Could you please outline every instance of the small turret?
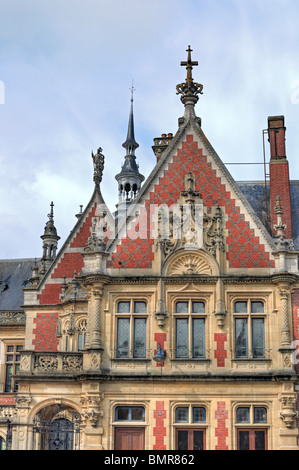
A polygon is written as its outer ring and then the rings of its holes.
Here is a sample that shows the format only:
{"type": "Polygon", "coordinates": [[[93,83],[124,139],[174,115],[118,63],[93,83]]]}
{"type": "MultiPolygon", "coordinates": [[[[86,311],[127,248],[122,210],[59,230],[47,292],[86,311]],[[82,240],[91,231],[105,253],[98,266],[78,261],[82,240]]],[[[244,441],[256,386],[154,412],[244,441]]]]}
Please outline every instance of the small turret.
{"type": "Polygon", "coordinates": [[[43,255],[41,261],[43,266],[46,271],[56,256],[57,249],[60,238],[57,234],[56,228],[54,224],[54,214],[53,209],[54,205],[52,201],[50,207],[51,207],[50,214],[47,215],[49,219],[45,226],[44,233],[41,237],[43,241],[43,255]]]}
{"type": "Polygon", "coordinates": [[[124,202],[131,202],[135,198],[141,187],[141,184],[144,180],[144,176],[139,172],[139,168],[136,162],[135,150],[140,146],[135,140],[134,129],[133,102],[133,95],[134,89],[132,85],[131,92],[131,108],[130,112],[127,136],[126,141],[122,144],[126,151],[125,161],[123,165],[121,172],[115,176],[118,183],[119,197],[119,203],[124,202]]]}

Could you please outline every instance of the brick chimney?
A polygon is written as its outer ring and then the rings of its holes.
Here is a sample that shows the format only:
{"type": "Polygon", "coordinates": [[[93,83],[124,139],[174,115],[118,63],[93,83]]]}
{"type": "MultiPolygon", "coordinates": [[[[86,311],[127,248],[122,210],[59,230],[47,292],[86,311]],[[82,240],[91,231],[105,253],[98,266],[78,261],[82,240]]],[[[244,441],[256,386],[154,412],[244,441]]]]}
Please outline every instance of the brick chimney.
{"type": "Polygon", "coordinates": [[[290,192],[289,167],[286,155],[285,136],[286,129],[284,125],[284,116],[272,116],[268,118],[268,138],[270,145],[270,163],[269,167],[270,177],[270,196],[271,218],[271,225],[274,238],[277,232],[274,228],[277,222],[277,217],[275,211],[276,199],[279,195],[283,209],[283,224],[286,225],[285,234],[286,239],[293,239],[292,232],[291,205],[290,192]]]}

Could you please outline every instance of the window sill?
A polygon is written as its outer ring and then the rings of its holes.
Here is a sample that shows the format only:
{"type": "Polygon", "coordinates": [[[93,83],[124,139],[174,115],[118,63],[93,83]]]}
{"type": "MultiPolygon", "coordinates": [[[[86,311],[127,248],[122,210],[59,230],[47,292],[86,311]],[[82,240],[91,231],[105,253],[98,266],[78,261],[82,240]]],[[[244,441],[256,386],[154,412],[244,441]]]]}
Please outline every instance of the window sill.
{"type": "Polygon", "coordinates": [[[116,362],[151,362],[152,359],[148,358],[134,358],[131,357],[127,358],[111,358],[111,361],[116,362]]]}
{"type": "Polygon", "coordinates": [[[273,360],[269,358],[233,358],[232,361],[235,362],[270,362],[273,360]]]}
{"type": "Polygon", "coordinates": [[[169,360],[171,361],[169,362],[191,362],[200,363],[200,362],[204,363],[211,362],[211,359],[205,358],[174,358],[169,360]]]}

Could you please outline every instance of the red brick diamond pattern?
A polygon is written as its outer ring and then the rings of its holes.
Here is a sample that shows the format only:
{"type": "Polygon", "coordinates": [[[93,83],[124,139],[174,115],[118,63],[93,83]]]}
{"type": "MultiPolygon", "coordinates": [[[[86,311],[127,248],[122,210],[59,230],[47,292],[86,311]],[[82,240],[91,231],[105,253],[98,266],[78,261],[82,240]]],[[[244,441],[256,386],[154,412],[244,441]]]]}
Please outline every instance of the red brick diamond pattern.
{"type": "Polygon", "coordinates": [[[55,335],[57,321],[59,314],[57,313],[38,313],[36,318],[34,319],[35,327],[32,333],[36,335],[32,342],[35,346],[35,350],[40,351],[57,351],[58,341],[57,337],[55,335]]]}
{"type": "Polygon", "coordinates": [[[244,215],[240,213],[240,209],[231,198],[230,192],[216,175],[202,150],[194,140],[192,135],[188,135],[167,169],[145,202],[147,213],[147,224],[146,228],[148,237],[146,240],[139,238],[132,239],[128,236],[121,241],[112,257],[112,268],[150,268],[154,257],[152,248],[154,240],[150,238],[150,204],[166,204],[170,206],[176,203],[180,196],[180,191],[184,190],[184,176],[191,171],[196,177],[196,190],[200,192],[205,206],[210,209],[213,204],[224,208],[228,218],[226,227],[229,233],[227,240],[227,259],[231,268],[259,268],[274,267],[274,261],[270,261],[270,255],[265,251],[265,247],[255,235],[244,215]]]}

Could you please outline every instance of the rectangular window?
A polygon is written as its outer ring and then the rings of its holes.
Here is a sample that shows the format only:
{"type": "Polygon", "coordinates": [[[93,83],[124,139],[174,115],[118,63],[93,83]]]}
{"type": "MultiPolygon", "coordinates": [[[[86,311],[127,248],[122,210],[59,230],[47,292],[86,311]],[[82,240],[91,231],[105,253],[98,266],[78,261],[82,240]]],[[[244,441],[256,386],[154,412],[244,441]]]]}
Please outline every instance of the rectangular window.
{"type": "Polygon", "coordinates": [[[236,357],[239,358],[247,357],[248,355],[248,346],[247,341],[248,337],[247,330],[247,319],[245,318],[238,318],[236,319],[235,320],[235,339],[236,357]]]}
{"type": "Polygon", "coordinates": [[[205,320],[203,319],[199,319],[195,318],[197,319],[193,319],[193,327],[192,331],[193,335],[193,358],[204,358],[205,356],[205,320]]]}
{"type": "Polygon", "coordinates": [[[252,321],[252,354],[254,358],[263,358],[265,355],[265,348],[264,327],[264,319],[262,318],[253,318],[252,321]]]}
{"type": "Polygon", "coordinates": [[[189,358],[198,359],[205,358],[205,318],[197,318],[196,315],[205,313],[205,303],[201,301],[178,301],[175,305],[175,313],[180,314],[180,318],[176,318],[176,334],[175,338],[176,344],[175,350],[176,354],[176,358],[180,359],[189,358]]]}
{"type": "Polygon", "coordinates": [[[176,319],[176,357],[179,358],[185,358],[189,357],[189,323],[188,319],[176,319]]]}
{"type": "Polygon", "coordinates": [[[5,381],[5,385],[4,390],[6,393],[17,392],[18,390],[18,383],[13,377],[18,371],[20,367],[21,356],[20,353],[23,349],[23,345],[6,345],[6,356],[5,360],[6,362],[5,381]]]}
{"type": "Polygon", "coordinates": [[[144,421],[145,419],[145,411],[144,407],[124,406],[118,406],[120,407],[116,407],[115,414],[115,420],[118,421],[144,421]]]}
{"type": "Polygon", "coordinates": [[[181,451],[196,450],[204,450],[205,442],[205,430],[187,429],[176,429],[176,449],[181,451]]]}
{"type": "Polygon", "coordinates": [[[130,352],[129,348],[130,342],[130,319],[124,318],[126,319],[120,319],[119,317],[118,321],[117,336],[117,357],[120,358],[128,358],[130,352]]]}
{"type": "Polygon", "coordinates": [[[132,317],[128,318],[117,318],[117,351],[116,358],[146,358],[146,318],[141,318],[132,317]]]}
{"type": "Polygon", "coordinates": [[[142,358],[146,357],[146,319],[144,318],[135,318],[134,321],[134,346],[133,357],[138,358],[142,358]]]}
{"type": "Polygon", "coordinates": [[[238,429],[238,450],[267,450],[267,430],[247,429],[238,429]]]}
{"type": "Polygon", "coordinates": [[[235,318],[235,354],[236,358],[249,358],[249,348],[251,351],[251,358],[255,359],[264,358],[265,356],[265,325],[264,318],[246,318],[235,318]],[[248,343],[249,340],[250,346],[248,343]]]}

